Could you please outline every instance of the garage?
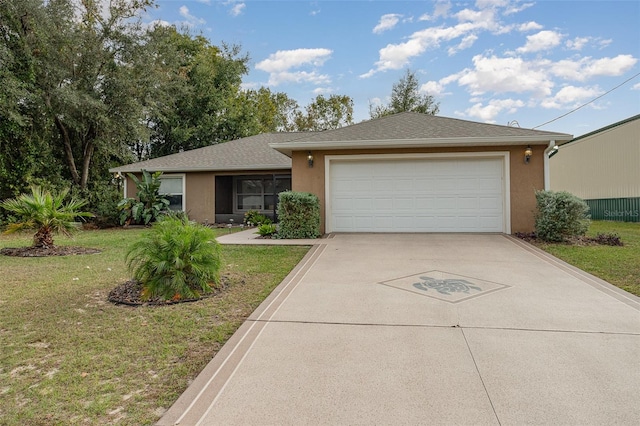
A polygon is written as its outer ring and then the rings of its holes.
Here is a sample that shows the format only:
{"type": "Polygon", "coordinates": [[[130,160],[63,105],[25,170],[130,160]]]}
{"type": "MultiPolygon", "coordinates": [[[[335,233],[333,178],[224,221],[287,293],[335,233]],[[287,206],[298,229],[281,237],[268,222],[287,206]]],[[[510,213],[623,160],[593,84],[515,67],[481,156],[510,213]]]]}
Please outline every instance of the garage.
{"type": "Polygon", "coordinates": [[[330,232],[510,232],[508,221],[508,175],[505,171],[507,153],[488,154],[478,153],[476,155],[444,156],[405,157],[399,156],[335,156],[327,158],[329,171],[326,184],[328,205],[326,228],[330,232]]]}

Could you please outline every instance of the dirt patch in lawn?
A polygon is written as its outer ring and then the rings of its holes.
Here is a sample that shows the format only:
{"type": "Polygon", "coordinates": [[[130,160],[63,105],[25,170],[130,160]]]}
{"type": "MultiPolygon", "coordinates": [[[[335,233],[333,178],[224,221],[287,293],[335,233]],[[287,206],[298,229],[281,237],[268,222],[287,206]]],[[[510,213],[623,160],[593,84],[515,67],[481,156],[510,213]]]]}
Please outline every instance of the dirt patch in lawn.
{"type": "Polygon", "coordinates": [[[8,256],[23,257],[36,257],[61,256],[95,254],[102,252],[98,249],[72,246],[54,246],[52,247],[29,247],[7,248],[0,249],[0,254],[8,256]]]}

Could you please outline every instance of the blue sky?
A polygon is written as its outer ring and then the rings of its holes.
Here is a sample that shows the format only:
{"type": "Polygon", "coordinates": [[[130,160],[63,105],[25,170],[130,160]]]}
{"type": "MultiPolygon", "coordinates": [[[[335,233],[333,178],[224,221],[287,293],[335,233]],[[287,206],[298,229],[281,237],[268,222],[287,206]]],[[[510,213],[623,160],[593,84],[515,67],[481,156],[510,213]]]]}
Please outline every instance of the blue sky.
{"type": "Polygon", "coordinates": [[[214,44],[239,44],[250,57],[250,71],[243,81],[245,88],[269,87],[273,91],[283,92],[303,106],[319,94],[349,95],[354,101],[354,119],[358,122],[369,118],[369,104],[387,103],[392,87],[408,68],[417,73],[423,91],[432,95],[441,103],[439,115],[505,125],[515,120],[521,127],[532,128],[554,119],[600,96],[598,100],[556,121],[538,128],[569,133],[577,136],[640,113],[640,1],[530,1],[526,0],[424,1],[275,1],[157,0],[158,7],[147,12],[143,19],[145,23],[158,22],[188,28],[192,34],[202,34],[214,44]]]}

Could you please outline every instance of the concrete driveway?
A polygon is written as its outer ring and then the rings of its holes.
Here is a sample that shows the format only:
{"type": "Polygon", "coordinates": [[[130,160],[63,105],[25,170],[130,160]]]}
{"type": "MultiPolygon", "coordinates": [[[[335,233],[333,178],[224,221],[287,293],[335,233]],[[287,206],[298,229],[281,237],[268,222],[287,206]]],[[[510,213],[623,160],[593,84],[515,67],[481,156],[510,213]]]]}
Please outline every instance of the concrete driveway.
{"type": "Polygon", "coordinates": [[[564,425],[640,424],[640,299],[570,266],[514,238],[500,235],[414,234],[337,234],[317,242],[302,262],[246,322],[157,424],[162,425],[499,425],[543,424],[564,425]]]}

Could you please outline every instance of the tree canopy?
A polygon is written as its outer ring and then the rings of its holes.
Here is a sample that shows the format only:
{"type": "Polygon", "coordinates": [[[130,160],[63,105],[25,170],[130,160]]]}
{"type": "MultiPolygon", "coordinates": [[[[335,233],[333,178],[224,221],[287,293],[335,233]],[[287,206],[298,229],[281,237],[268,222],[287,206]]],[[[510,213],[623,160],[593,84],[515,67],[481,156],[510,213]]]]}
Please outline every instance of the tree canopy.
{"type": "Polygon", "coordinates": [[[407,111],[435,115],[439,112],[439,104],[432,95],[421,93],[418,79],[414,71],[407,69],[405,73],[398,82],[393,85],[389,103],[385,105],[380,105],[376,106],[370,105],[370,114],[371,118],[375,118],[407,111]]]}
{"type": "MultiPolygon", "coordinates": [[[[266,132],[324,130],[353,123],[353,101],[345,95],[317,96],[304,109],[286,94],[263,87],[247,89],[242,87],[242,79],[248,73],[249,57],[238,45],[215,46],[206,38],[172,26],[142,26],[140,18],[155,0],[23,0],[0,2],[0,155],[0,199],[15,197],[35,184],[51,190],[69,188],[96,201],[99,197],[120,196],[110,182],[109,167],[169,154],[266,132]]],[[[114,210],[109,206],[102,206],[105,211],[114,210]]]]}

